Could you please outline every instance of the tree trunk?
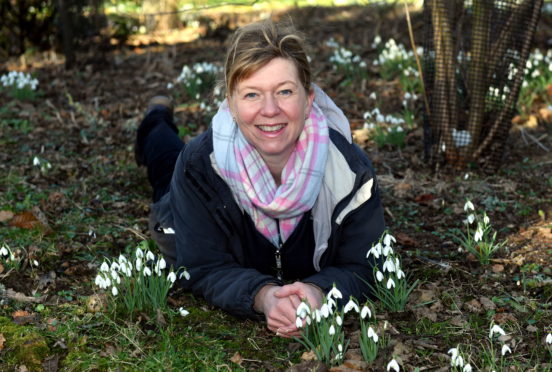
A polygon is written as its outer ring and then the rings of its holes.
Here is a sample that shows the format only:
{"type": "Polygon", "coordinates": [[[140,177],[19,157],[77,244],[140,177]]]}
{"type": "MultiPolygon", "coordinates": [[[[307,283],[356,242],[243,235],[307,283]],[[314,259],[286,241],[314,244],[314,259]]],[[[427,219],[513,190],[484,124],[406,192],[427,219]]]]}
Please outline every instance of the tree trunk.
{"type": "Polygon", "coordinates": [[[144,11],[146,14],[146,27],[148,31],[159,30],[167,30],[179,27],[180,26],[180,22],[177,11],[178,11],[178,0],[144,0],[143,7],[144,11]]]}
{"type": "Polygon", "coordinates": [[[65,64],[66,70],[70,68],[74,65],[76,60],[73,43],[74,38],[72,25],[71,25],[67,0],[57,0],[58,10],[59,8],[60,21],[62,36],[62,46],[63,52],[65,56],[65,64]]]}

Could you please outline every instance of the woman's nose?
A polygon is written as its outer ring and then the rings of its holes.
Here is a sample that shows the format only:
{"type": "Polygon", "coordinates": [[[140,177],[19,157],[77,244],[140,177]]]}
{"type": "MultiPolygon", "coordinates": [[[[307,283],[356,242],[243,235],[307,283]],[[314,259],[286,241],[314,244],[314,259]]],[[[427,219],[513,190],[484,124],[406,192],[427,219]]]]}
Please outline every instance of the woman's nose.
{"type": "Polygon", "coordinates": [[[264,99],[261,114],[265,116],[271,117],[276,115],[279,114],[280,110],[277,99],[274,97],[269,95],[264,99]]]}

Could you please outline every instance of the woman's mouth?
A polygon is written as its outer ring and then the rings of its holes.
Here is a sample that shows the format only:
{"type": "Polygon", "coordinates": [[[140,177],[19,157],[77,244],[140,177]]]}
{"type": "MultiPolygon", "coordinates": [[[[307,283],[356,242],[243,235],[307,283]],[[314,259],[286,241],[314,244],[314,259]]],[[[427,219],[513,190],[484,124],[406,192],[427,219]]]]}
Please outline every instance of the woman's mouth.
{"type": "Polygon", "coordinates": [[[281,130],[288,124],[272,124],[270,125],[257,125],[256,127],[260,129],[261,131],[266,132],[276,132],[281,130]]]}

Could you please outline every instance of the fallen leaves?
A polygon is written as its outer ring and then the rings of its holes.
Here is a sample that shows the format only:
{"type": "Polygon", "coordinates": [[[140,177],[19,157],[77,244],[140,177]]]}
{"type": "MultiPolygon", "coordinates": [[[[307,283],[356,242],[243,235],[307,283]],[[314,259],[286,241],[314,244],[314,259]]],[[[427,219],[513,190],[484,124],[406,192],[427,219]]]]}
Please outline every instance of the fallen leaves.
{"type": "Polygon", "coordinates": [[[1,332],[0,334],[0,351],[2,351],[4,347],[4,344],[6,340],[3,334],[1,332]]]}
{"type": "Polygon", "coordinates": [[[14,213],[8,210],[4,210],[0,211],[0,222],[5,222],[10,220],[14,217],[14,213]]]}
{"type": "Polygon", "coordinates": [[[32,229],[37,228],[41,230],[45,233],[50,233],[52,230],[49,224],[45,215],[38,206],[34,206],[31,211],[25,211],[15,214],[9,221],[9,226],[25,229],[32,229]]]}

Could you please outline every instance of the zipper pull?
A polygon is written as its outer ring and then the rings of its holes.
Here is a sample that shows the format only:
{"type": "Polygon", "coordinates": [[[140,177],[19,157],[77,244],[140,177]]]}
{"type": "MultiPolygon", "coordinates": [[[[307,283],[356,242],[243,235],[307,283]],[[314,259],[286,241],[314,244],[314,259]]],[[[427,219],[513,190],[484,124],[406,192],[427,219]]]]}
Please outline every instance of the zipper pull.
{"type": "Polygon", "coordinates": [[[281,256],[280,252],[282,245],[282,243],[280,243],[278,248],[275,253],[276,264],[277,272],[277,278],[280,280],[282,280],[282,269],[281,256]]]}

